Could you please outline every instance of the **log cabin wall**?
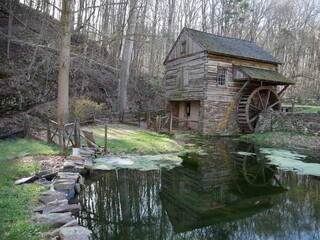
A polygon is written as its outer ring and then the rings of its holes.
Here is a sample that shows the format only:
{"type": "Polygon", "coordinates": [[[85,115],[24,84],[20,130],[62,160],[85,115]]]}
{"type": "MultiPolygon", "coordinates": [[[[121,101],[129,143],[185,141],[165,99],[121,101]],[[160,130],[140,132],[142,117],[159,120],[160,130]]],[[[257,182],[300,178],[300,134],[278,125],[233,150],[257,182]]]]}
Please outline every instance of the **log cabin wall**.
{"type": "MultiPolygon", "coordinates": [[[[206,78],[207,68],[206,70],[207,62],[207,53],[201,46],[197,44],[187,32],[183,32],[179,37],[169,54],[165,62],[166,67],[165,76],[166,100],[169,107],[172,102],[172,107],[175,106],[174,102],[179,101],[179,102],[188,101],[201,101],[205,98],[204,87],[204,83],[206,78]]],[[[201,120],[203,117],[202,105],[200,102],[199,119],[201,120]]],[[[200,120],[199,131],[202,132],[201,127],[201,122],[200,120]]],[[[195,129],[195,126],[191,127],[195,129]]]]}
{"type": "MultiPolygon", "coordinates": [[[[235,82],[233,79],[233,73],[234,65],[241,66],[251,67],[269,70],[276,70],[278,65],[274,64],[238,59],[229,57],[216,56],[211,54],[208,56],[207,67],[208,71],[204,86],[205,86],[205,99],[202,104],[202,109],[204,113],[202,121],[202,134],[207,135],[219,134],[221,135],[240,134],[241,131],[237,123],[237,117],[236,112],[237,106],[235,99],[236,94],[239,92],[244,83],[245,82],[235,82]],[[225,85],[219,85],[218,79],[219,71],[225,71],[226,73],[225,85]]],[[[255,88],[259,85],[253,83],[247,86],[249,88],[255,88]]]]}
{"type": "MultiPolygon", "coordinates": [[[[241,133],[240,129],[237,122],[235,97],[245,82],[233,81],[234,65],[257,68],[268,70],[277,70],[277,64],[251,60],[246,60],[235,57],[221,56],[208,53],[205,49],[194,40],[193,36],[183,30],[168,55],[165,61],[166,70],[165,71],[165,80],[166,96],[167,105],[177,118],[180,107],[177,110],[177,105],[182,106],[182,102],[200,101],[199,114],[199,132],[204,135],[224,135],[237,134],[241,133]],[[221,70],[225,71],[226,80],[224,85],[219,85],[218,77],[221,70]]],[[[252,84],[246,87],[258,87],[257,82],[256,85],[252,84]]]]}

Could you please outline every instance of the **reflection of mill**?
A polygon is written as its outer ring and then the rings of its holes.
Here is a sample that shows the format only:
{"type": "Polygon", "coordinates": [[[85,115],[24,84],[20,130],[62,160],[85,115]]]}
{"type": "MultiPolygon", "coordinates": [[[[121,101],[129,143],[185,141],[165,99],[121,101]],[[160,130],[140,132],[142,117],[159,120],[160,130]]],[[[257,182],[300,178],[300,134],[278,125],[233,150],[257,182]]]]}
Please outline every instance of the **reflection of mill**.
{"type": "Polygon", "coordinates": [[[176,231],[185,231],[217,223],[232,221],[250,216],[260,211],[267,209],[271,207],[270,199],[271,195],[277,193],[285,191],[281,186],[276,174],[276,168],[258,163],[254,154],[248,153],[248,145],[243,144],[240,151],[246,152],[242,154],[228,154],[224,145],[216,146],[215,151],[213,155],[201,156],[186,156],[183,167],[176,168],[162,173],[161,197],[171,221],[176,231]]]}

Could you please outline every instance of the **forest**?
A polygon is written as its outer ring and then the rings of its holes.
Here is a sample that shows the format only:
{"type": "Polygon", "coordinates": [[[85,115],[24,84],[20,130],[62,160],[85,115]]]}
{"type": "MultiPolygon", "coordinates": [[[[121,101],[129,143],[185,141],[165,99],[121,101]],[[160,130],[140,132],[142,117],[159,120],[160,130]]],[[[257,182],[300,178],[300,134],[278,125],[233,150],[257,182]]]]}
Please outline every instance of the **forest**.
{"type": "Polygon", "coordinates": [[[63,3],[70,3],[71,42],[70,49],[70,99],[76,99],[85,97],[98,103],[103,103],[107,111],[115,112],[122,108],[133,110],[164,109],[164,60],[182,29],[187,27],[223,36],[242,39],[256,42],[282,62],[280,72],[296,83],[287,90],[285,98],[293,98],[300,103],[317,103],[320,97],[320,3],[316,0],[194,0],[190,1],[184,0],[132,0],[128,1],[118,0],[86,0],[74,1],[48,0],[1,0],[0,5],[0,60],[1,64],[0,75],[0,97],[1,101],[0,114],[4,117],[17,112],[26,111],[33,116],[48,118],[52,117],[52,108],[57,97],[57,83],[59,68],[59,55],[61,31],[60,22],[63,3]],[[124,103],[120,104],[118,99],[124,99],[124,103]]]}

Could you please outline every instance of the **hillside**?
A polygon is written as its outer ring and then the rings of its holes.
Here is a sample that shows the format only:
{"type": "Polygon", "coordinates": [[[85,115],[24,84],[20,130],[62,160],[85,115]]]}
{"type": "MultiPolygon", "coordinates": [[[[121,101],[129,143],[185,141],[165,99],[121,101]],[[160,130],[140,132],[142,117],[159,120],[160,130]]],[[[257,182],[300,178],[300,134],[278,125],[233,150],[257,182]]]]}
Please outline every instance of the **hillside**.
{"type": "MultiPolygon", "coordinates": [[[[51,17],[40,13],[28,7],[19,4],[13,6],[13,14],[12,35],[9,39],[8,23],[9,15],[7,8],[0,8],[0,125],[0,138],[21,131],[24,120],[27,116],[34,122],[40,123],[47,118],[52,117],[45,112],[50,112],[54,106],[57,93],[58,58],[59,22],[51,17]],[[10,38],[9,51],[8,44],[10,38]]],[[[100,103],[105,103],[108,111],[116,111],[116,104],[118,81],[118,71],[112,66],[107,65],[101,57],[95,57],[94,51],[99,48],[99,42],[92,42],[84,44],[83,36],[75,33],[72,37],[72,58],[70,76],[70,98],[75,98],[81,96],[86,96],[100,103]]],[[[150,84],[152,77],[143,75],[135,72],[130,80],[129,92],[130,108],[137,109],[144,102],[143,109],[154,109],[162,107],[163,101],[163,91],[161,85],[150,84]]]]}

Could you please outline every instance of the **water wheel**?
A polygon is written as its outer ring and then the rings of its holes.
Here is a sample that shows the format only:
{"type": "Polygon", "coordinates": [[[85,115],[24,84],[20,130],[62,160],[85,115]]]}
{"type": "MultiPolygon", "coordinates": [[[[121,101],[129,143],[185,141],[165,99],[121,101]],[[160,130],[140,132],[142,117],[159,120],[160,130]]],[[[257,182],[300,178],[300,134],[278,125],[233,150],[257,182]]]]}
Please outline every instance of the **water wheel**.
{"type": "Polygon", "coordinates": [[[253,133],[259,116],[260,112],[265,111],[281,111],[281,104],[278,96],[273,87],[269,86],[262,86],[253,90],[251,89],[247,89],[239,100],[238,105],[237,113],[239,126],[243,131],[245,133],[253,133]]]}

